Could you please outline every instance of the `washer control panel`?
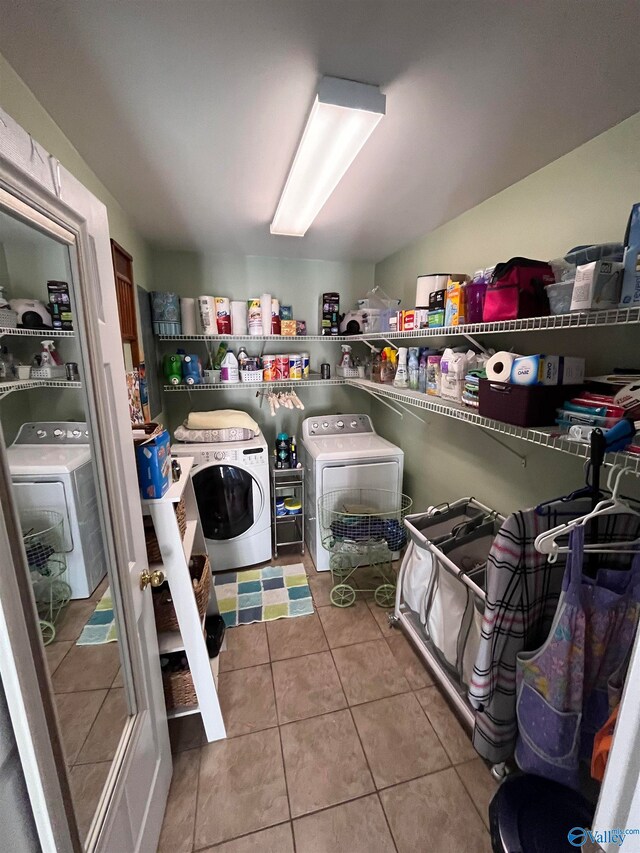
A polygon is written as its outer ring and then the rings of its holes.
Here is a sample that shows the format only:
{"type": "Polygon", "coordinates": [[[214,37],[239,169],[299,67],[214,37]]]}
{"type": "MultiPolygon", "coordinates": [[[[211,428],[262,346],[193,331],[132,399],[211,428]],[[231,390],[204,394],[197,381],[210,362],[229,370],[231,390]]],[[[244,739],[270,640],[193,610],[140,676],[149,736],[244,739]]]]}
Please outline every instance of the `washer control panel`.
{"type": "Polygon", "coordinates": [[[218,463],[227,464],[240,464],[244,467],[251,467],[268,464],[267,452],[261,447],[255,447],[242,450],[232,449],[216,449],[198,450],[195,454],[195,464],[199,465],[214,464],[218,463]]]}
{"type": "Polygon", "coordinates": [[[26,444],[31,445],[43,444],[50,445],[60,444],[69,445],[84,445],[89,444],[89,430],[86,422],[27,422],[21,426],[14,443],[16,445],[26,444]]]}
{"type": "Polygon", "coordinates": [[[303,439],[310,437],[340,435],[370,433],[376,433],[368,415],[354,414],[338,414],[336,415],[325,415],[307,418],[303,422],[303,439]]]}

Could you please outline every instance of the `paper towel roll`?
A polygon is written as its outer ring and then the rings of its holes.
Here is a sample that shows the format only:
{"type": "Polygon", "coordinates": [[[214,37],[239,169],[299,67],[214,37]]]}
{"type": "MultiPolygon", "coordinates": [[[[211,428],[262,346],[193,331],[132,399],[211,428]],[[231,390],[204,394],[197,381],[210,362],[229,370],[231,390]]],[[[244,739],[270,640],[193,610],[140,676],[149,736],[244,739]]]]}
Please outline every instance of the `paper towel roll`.
{"type": "Polygon", "coordinates": [[[422,275],[417,277],[416,296],[415,307],[428,307],[429,303],[429,295],[437,290],[442,290],[446,289],[449,276],[448,273],[422,275]]]}
{"type": "Polygon", "coordinates": [[[197,335],[196,312],[195,299],[191,298],[180,298],[180,304],[182,335],[197,335]]]}
{"type": "Polygon", "coordinates": [[[510,378],[513,361],[520,356],[516,354],[504,351],[499,351],[492,356],[488,361],[486,367],[487,378],[492,381],[509,382],[510,378]]]}
{"type": "Polygon", "coordinates": [[[247,310],[249,335],[256,336],[262,336],[262,321],[261,302],[259,298],[255,298],[247,301],[247,310]]]}
{"type": "Polygon", "coordinates": [[[214,335],[218,334],[216,320],[215,301],[213,296],[198,296],[198,307],[203,334],[208,335],[214,335]]]}
{"type": "Polygon", "coordinates": [[[271,335],[272,317],[272,299],[271,294],[263,293],[260,301],[261,305],[262,325],[263,328],[262,335],[271,335]]]}
{"type": "Polygon", "coordinates": [[[230,305],[232,334],[235,335],[247,335],[247,305],[245,301],[232,301],[230,305]]]}

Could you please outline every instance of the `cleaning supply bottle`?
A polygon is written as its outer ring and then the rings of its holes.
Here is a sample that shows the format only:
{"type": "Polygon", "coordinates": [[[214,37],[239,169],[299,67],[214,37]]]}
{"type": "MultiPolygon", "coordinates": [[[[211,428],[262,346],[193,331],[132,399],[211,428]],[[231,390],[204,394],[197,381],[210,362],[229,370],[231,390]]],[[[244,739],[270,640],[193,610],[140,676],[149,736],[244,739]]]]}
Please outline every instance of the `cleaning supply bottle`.
{"type": "Polygon", "coordinates": [[[373,348],[372,350],[371,373],[371,381],[378,383],[382,383],[381,374],[381,366],[382,362],[381,359],[380,350],[373,348]]]}
{"type": "Polygon", "coordinates": [[[166,354],[163,358],[163,369],[165,380],[168,384],[175,385],[179,385],[182,380],[182,357],[178,354],[166,354]]]}
{"type": "Polygon", "coordinates": [[[398,350],[398,362],[393,384],[395,387],[402,388],[408,388],[408,382],[407,355],[408,351],[406,347],[400,347],[398,350]]]}
{"type": "Polygon", "coordinates": [[[238,361],[232,350],[228,350],[221,364],[220,382],[229,384],[239,382],[239,374],[238,361]]]}
{"type": "Polygon", "coordinates": [[[41,365],[55,365],[60,366],[63,364],[62,360],[55,347],[55,344],[53,340],[44,340],[40,342],[42,347],[41,356],[41,365]]]}
{"type": "Polygon", "coordinates": [[[246,349],[244,346],[240,346],[238,352],[237,358],[240,370],[244,370],[244,365],[248,358],[248,354],[246,349]]]}
{"type": "Polygon", "coordinates": [[[341,345],[342,354],[339,366],[344,369],[349,369],[353,368],[353,363],[351,353],[352,347],[349,345],[341,345]]]}
{"type": "Polygon", "coordinates": [[[428,348],[420,348],[419,368],[418,375],[418,391],[425,394],[427,390],[427,358],[428,348]]]}
{"type": "Polygon", "coordinates": [[[393,385],[396,371],[397,352],[393,347],[389,346],[384,348],[383,352],[383,356],[386,359],[383,380],[384,384],[388,384],[393,385]]]}
{"type": "Polygon", "coordinates": [[[408,385],[411,390],[418,390],[419,378],[419,371],[418,348],[416,347],[409,348],[408,367],[408,385]]]}
{"type": "Polygon", "coordinates": [[[276,441],[276,456],[275,467],[278,469],[286,469],[290,468],[290,450],[289,437],[287,433],[278,433],[276,441]]]}
{"type": "Polygon", "coordinates": [[[297,468],[298,463],[297,450],[297,443],[296,436],[292,435],[290,439],[289,446],[290,468],[294,469],[297,468]]]}

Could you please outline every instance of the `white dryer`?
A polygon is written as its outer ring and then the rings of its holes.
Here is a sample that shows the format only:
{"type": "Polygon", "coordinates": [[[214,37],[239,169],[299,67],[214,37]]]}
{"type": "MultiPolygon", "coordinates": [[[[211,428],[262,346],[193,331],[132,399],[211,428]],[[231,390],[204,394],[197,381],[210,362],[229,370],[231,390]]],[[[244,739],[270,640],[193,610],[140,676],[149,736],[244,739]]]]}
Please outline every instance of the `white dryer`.
{"type": "Polygon", "coordinates": [[[67,568],[66,582],[71,586],[71,598],[89,598],[106,573],[107,567],[105,550],[87,424],[83,422],[38,422],[23,424],[14,442],[6,451],[18,510],[48,509],[59,513],[63,520],[64,544],[67,568]]]}
{"type": "Polygon", "coordinates": [[[172,453],[176,458],[187,456],[194,457],[192,479],[207,548],[214,572],[244,567],[271,560],[272,552],[269,458],[267,442],[261,434],[248,441],[211,443],[177,443],[172,446],[172,453]]]}
{"type": "Polygon", "coordinates": [[[379,489],[402,492],[404,455],[403,450],[377,434],[368,415],[331,415],[307,418],[303,421],[300,460],[305,468],[306,518],[306,541],[317,571],[329,571],[329,552],[322,547],[320,524],[317,508],[318,498],[322,495],[335,490],[352,488],[379,489]]]}

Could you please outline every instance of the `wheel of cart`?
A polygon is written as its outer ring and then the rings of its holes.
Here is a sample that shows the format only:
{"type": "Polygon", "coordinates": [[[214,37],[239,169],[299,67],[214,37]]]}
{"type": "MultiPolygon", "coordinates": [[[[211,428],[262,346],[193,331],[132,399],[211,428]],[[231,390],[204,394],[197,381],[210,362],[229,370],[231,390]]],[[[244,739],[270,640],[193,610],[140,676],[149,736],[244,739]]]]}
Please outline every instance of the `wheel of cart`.
{"type": "Polygon", "coordinates": [[[323,495],[317,500],[323,547],[330,552],[330,567],[333,584],[330,594],[330,600],[335,606],[346,607],[354,604],[357,592],[373,592],[375,601],[378,606],[387,608],[393,606],[396,592],[396,579],[392,564],[396,552],[400,551],[407,541],[403,520],[412,505],[411,499],[402,493],[388,490],[362,488],[336,490],[323,495]],[[373,568],[372,576],[381,582],[372,587],[364,587],[356,582],[355,573],[364,566],[373,568]]]}
{"type": "Polygon", "coordinates": [[[66,573],[66,558],[64,550],[64,541],[63,518],[59,513],[43,509],[21,511],[20,518],[24,545],[35,599],[40,621],[40,627],[44,644],[48,645],[55,637],[56,631],[55,624],[62,610],[70,600],[71,588],[65,579],[66,573]]]}

